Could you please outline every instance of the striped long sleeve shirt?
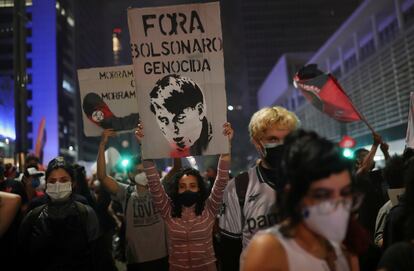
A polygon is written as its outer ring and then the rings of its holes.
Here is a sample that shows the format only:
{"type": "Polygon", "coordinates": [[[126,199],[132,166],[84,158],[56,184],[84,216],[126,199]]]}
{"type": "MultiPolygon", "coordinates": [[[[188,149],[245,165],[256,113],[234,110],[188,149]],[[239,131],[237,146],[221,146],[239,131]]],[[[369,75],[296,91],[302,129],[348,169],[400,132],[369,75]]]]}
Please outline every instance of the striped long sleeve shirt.
{"type": "Polygon", "coordinates": [[[150,159],[143,162],[145,172],[148,179],[149,189],[153,197],[153,201],[155,206],[161,214],[165,221],[167,226],[169,238],[169,255],[170,271],[181,271],[185,270],[200,271],[211,271],[216,270],[215,263],[216,260],[213,248],[212,239],[212,232],[216,216],[222,200],[224,189],[229,179],[229,161],[220,160],[218,166],[218,174],[211,193],[205,204],[205,208],[200,216],[195,215],[194,206],[188,208],[183,206],[181,217],[172,217],[171,214],[172,209],[171,200],[167,195],[161,184],[159,176],[154,164],[150,159]]]}

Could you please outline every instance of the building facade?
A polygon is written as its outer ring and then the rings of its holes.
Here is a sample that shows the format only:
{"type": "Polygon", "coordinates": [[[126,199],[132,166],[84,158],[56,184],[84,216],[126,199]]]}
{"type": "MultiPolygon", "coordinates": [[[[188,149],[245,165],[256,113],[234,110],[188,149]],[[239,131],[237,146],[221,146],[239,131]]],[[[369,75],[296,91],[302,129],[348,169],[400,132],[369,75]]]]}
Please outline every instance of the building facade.
{"type": "MultiPolygon", "coordinates": [[[[27,136],[28,143],[24,151],[33,153],[38,137],[39,127],[43,119],[45,119],[43,157],[43,162],[46,163],[57,155],[62,155],[72,161],[78,160],[78,135],[79,129],[77,112],[78,100],[78,90],[76,80],[76,36],[75,1],[63,0],[42,0],[30,1],[26,0],[25,18],[26,30],[26,90],[20,95],[24,95],[25,104],[14,105],[12,97],[6,104],[14,116],[14,110],[20,107],[26,110],[27,119],[27,133],[21,136],[27,136]]],[[[9,98],[14,96],[13,52],[17,47],[13,45],[13,16],[14,0],[1,0],[0,5],[0,63],[1,92],[8,93],[9,98]]],[[[14,129],[9,126],[0,130],[0,134],[13,142],[15,135],[9,133],[14,129]]]]}
{"type": "MultiPolygon", "coordinates": [[[[414,0],[366,0],[358,8],[315,54],[308,62],[317,64],[322,70],[331,72],[335,75],[355,105],[371,125],[375,131],[381,134],[384,140],[390,143],[391,152],[399,152],[403,151],[408,116],[409,96],[414,80],[414,0]]],[[[324,116],[306,103],[296,111],[302,120],[303,127],[315,129],[332,140],[338,141],[342,135],[346,134],[356,138],[359,146],[364,146],[372,143],[372,137],[370,131],[363,122],[358,122],[342,125],[324,116]]]]}

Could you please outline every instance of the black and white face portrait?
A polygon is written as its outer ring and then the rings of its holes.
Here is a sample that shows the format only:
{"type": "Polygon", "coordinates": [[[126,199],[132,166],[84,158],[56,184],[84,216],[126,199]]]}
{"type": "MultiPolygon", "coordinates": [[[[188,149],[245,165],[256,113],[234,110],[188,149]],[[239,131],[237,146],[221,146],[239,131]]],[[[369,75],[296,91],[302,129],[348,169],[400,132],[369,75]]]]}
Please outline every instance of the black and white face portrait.
{"type": "Polygon", "coordinates": [[[201,144],[200,139],[207,138],[202,145],[209,144],[211,128],[210,128],[206,118],[206,106],[203,92],[199,86],[192,80],[188,78],[173,74],[174,75],[168,75],[157,81],[155,86],[150,93],[151,102],[150,109],[154,114],[161,131],[169,143],[171,148],[179,152],[186,152],[194,154],[191,150],[196,147],[205,149],[207,146],[195,146],[201,144]]]}

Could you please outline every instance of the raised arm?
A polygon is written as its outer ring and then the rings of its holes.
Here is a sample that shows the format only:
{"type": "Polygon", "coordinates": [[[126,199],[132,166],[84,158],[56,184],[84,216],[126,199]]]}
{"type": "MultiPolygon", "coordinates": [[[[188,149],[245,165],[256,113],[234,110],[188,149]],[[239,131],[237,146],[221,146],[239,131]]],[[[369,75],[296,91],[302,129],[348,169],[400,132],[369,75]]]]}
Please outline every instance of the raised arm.
{"type": "Polygon", "coordinates": [[[171,170],[165,175],[164,179],[166,183],[170,182],[171,178],[181,169],[182,169],[182,165],[181,158],[174,158],[173,161],[173,166],[171,170]]]}
{"type": "Polygon", "coordinates": [[[117,194],[119,187],[118,183],[110,176],[107,175],[106,171],[105,148],[108,141],[108,138],[116,135],[116,132],[111,129],[107,129],[103,131],[100,144],[99,145],[97,161],[97,175],[98,179],[101,183],[106,191],[112,194],[117,194]]]}
{"type": "Polygon", "coordinates": [[[226,123],[223,125],[224,131],[223,129],[223,134],[228,137],[229,143],[229,149],[228,153],[222,154],[221,155],[218,163],[217,176],[215,181],[210,195],[206,202],[206,206],[210,212],[214,215],[216,215],[222,201],[223,197],[224,190],[229,180],[229,171],[231,159],[230,151],[231,149],[231,141],[233,137],[234,132],[231,127],[230,123],[226,123]]]}
{"type": "MultiPolygon", "coordinates": [[[[145,173],[147,177],[148,181],[149,190],[153,198],[154,205],[164,219],[169,217],[171,209],[171,201],[168,196],[161,184],[160,176],[156,168],[153,160],[143,160],[143,164],[145,173]]],[[[142,123],[141,125],[140,123],[135,131],[135,136],[138,142],[141,144],[141,140],[144,136],[142,123]]]]}
{"type": "Polygon", "coordinates": [[[389,146],[386,142],[382,141],[380,145],[380,148],[384,156],[384,158],[386,161],[389,160],[390,156],[389,151],[389,146]]]}
{"type": "Polygon", "coordinates": [[[366,173],[370,171],[374,161],[374,157],[378,148],[379,145],[382,141],[381,137],[379,134],[373,133],[373,144],[369,152],[366,156],[362,162],[362,163],[361,167],[357,170],[356,174],[358,175],[366,173]]]}

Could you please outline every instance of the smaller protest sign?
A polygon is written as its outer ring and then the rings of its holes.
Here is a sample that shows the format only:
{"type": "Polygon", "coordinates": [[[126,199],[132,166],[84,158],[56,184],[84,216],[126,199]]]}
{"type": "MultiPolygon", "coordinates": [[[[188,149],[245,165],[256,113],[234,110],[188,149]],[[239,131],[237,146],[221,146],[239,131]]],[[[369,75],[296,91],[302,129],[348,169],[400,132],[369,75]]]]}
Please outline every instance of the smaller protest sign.
{"type": "Polygon", "coordinates": [[[132,66],[124,66],[84,69],[78,70],[78,76],[80,91],[84,131],[85,135],[89,137],[100,136],[103,129],[113,129],[117,131],[129,131],[135,128],[139,122],[138,103],[132,66]]]}

